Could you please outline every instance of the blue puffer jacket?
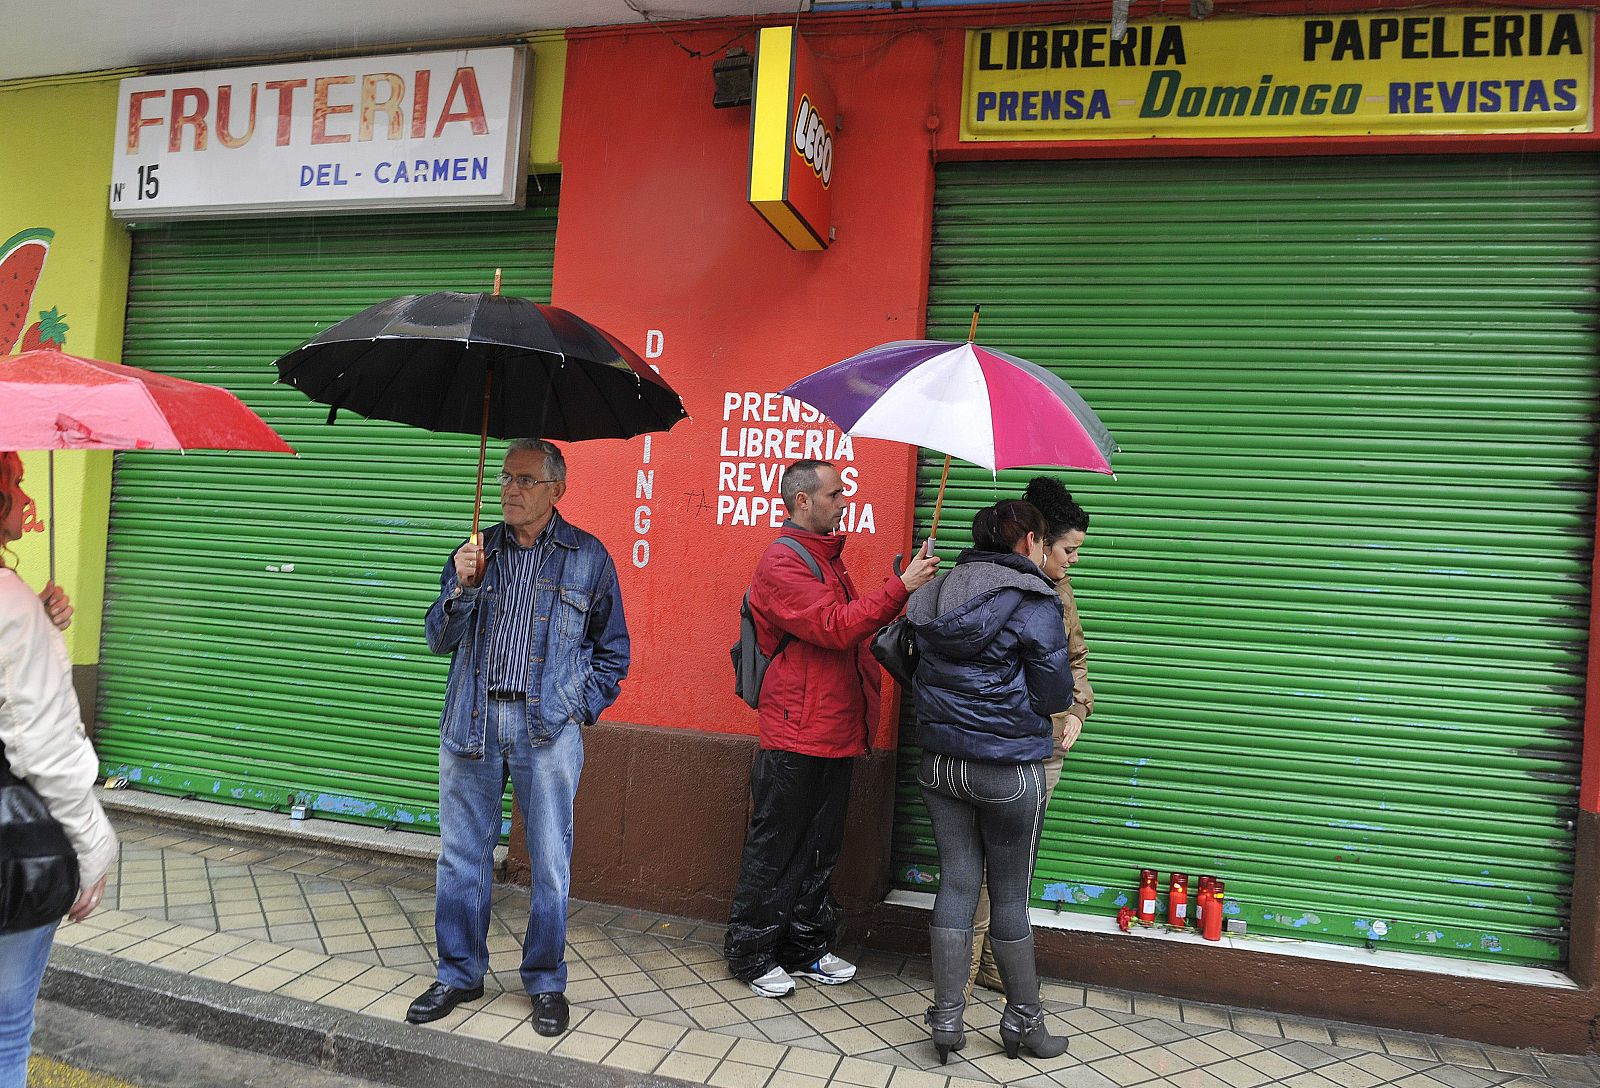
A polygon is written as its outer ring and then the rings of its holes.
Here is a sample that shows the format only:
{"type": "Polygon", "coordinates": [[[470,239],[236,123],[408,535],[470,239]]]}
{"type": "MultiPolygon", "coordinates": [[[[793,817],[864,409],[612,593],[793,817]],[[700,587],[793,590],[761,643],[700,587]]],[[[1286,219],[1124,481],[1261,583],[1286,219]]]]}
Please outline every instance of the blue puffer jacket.
{"type": "Polygon", "coordinates": [[[1053,746],[1050,714],[1066,710],[1072,703],[1073,686],[1061,604],[1055,588],[1035,564],[1023,556],[966,550],[954,567],[911,595],[906,614],[915,630],[920,657],[913,684],[919,724],[919,743],[928,751],[985,762],[1022,763],[1047,759],[1053,746]]]}

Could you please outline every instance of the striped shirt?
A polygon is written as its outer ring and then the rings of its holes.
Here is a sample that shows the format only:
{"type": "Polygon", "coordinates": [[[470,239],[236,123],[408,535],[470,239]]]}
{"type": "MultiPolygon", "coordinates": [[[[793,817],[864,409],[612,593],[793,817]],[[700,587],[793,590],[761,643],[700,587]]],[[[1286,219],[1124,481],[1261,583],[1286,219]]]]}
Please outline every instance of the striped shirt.
{"type": "Polygon", "coordinates": [[[531,647],[545,638],[550,602],[546,600],[544,614],[537,613],[539,573],[552,548],[555,518],[553,514],[531,547],[522,547],[509,527],[504,536],[498,563],[501,582],[501,600],[488,649],[488,691],[498,693],[525,693],[529,690],[531,647]]]}

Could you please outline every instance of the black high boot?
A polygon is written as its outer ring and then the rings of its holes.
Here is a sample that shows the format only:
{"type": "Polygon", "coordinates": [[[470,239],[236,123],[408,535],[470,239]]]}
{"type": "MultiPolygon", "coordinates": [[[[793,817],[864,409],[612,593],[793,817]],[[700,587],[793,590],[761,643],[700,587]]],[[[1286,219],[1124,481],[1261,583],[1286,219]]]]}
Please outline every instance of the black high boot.
{"type": "Polygon", "coordinates": [[[973,943],[973,930],[929,927],[934,989],[934,1001],[925,1015],[941,1065],[946,1063],[949,1052],[962,1050],[966,1043],[963,1020],[973,943]]]}
{"type": "Polygon", "coordinates": [[[1000,1023],[1000,1035],[1007,1057],[1015,1059],[1024,1045],[1036,1058],[1054,1058],[1068,1049],[1068,1039],[1049,1034],[1042,1008],[1032,934],[1019,941],[998,941],[991,932],[990,945],[1004,985],[1007,1001],[1000,1023]]]}

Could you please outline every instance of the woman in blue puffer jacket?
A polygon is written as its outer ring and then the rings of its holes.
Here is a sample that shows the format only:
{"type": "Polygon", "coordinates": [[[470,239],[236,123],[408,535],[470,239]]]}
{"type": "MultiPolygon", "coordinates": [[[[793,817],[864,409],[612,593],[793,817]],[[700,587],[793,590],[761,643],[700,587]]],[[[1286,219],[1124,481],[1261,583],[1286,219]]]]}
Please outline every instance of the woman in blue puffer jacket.
{"type": "Polygon", "coordinates": [[[1056,1057],[1066,1049],[1066,1038],[1050,1035],[1041,1006],[1027,896],[1046,804],[1042,763],[1053,751],[1051,715],[1071,706],[1073,689],[1062,608],[1055,586],[1042,572],[1046,526],[1040,511],[1024,501],[1006,501],[980,511],[973,522],[973,548],[959,556],[954,567],[912,595],[906,609],[921,653],[913,683],[922,755],[919,777],[940,857],[941,879],[930,929],[935,998],[926,1016],[941,1063],[965,1044],[963,1016],[973,937],[972,921],[986,868],[992,905],[990,940],[1008,999],[999,1028],[1007,1055],[1014,1059],[1023,1045],[1037,1057],[1056,1057]]]}

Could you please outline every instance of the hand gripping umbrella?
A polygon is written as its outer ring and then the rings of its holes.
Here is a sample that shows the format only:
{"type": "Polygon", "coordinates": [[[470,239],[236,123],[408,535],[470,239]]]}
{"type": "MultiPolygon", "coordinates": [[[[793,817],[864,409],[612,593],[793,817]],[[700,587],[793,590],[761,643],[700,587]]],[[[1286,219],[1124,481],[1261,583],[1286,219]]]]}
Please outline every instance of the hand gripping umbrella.
{"type": "Polygon", "coordinates": [[[277,360],[280,379],[314,400],[330,405],[329,423],[340,410],[444,432],[480,435],[480,449],[472,539],[477,539],[488,438],[546,438],[566,441],[628,437],[669,428],[687,416],[679,395],[634,352],[607,333],[566,310],[499,293],[500,275],[497,269],[493,293],[442,292],[398,297],[375,305],[341,321],[277,360]]]}
{"type": "Polygon", "coordinates": [[[50,451],[49,487],[51,516],[49,520],[50,580],[55,581],[54,514],[54,450],[209,449],[295,453],[272,429],[228,390],[127,366],[69,355],[51,346],[0,359],[0,450],[50,451]]]}
{"type": "Polygon", "coordinates": [[[976,306],[967,342],[901,341],[882,344],[792,383],[783,393],[815,406],[851,436],[885,438],[941,450],[946,453],[931,531],[936,533],[953,454],[992,470],[1033,465],[1080,469],[1111,475],[1110,456],[1118,449],[1110,433],[1089,405],[1065,382],[1040,365],[973,343],[980,313],[976,306]]]}

